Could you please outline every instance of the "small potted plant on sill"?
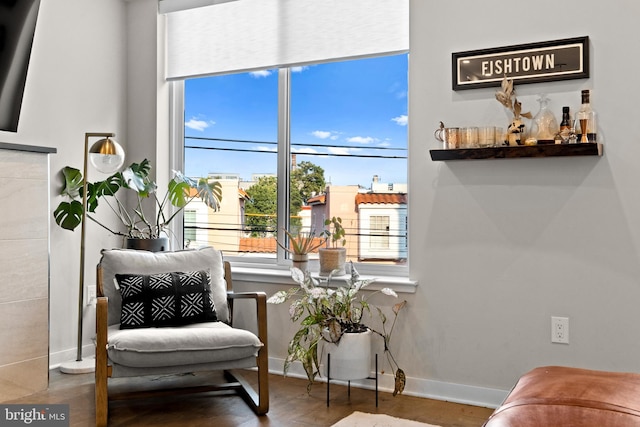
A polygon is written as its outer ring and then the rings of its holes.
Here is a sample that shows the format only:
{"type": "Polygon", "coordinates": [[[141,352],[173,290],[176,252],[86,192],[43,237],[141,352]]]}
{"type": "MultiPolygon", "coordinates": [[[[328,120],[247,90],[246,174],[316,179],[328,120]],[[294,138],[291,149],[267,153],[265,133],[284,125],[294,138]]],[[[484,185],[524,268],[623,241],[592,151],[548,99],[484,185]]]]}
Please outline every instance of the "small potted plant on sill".
{"type": "MultiPolygon", "coordinates": [[[[387,324],[389,320],[381,308],[369,303],[371,296],[378,292],[397,298],[397,294],[390,287],[364,295],[361,291],[371,283],[374,279],[361,279],[352,264],[350,277],[346,281],[346,285],[335,288],[330,287],[331,275],[322,283],[308,273],[292,267],[292,278],[299,285],[286,291],[279,291],[268,299],[268,303],[279,304],[292,300],[289,312],[292,322],[300,321],[300,326],[288,345],[288,354],[284,366],[285,376],[294,361],[300,361],[309,380],[307,388],[308,393],[321,371],[321,365],[326,368],[326,356],[331,352],[331,378],[348,380],[368,377],[371,369],[371,338],[377,336],[383,339],[384,352],[395,378],[394,396],[403,391],[406,380],[405,373],[398,365],[390,349],[390,340],[399,313],[406,304],[406,300],[392,306],[394,317],[389,329],[387,324]],[[371,317],[373,312],[378,313],[382,326],[381,332],[363,324],[365,312],[371,317]],[[363,360],[353,359],[355,354],[363,355],[363,360]],[[318,357],[321,344],[323,345],[321,358],[318,357]],[[342,353],[350,356],[345,358],[342,353]]],[[[381,372],[384,373],[384,361],[381,372]]]]}
{"type": "MultiPolygon", "coordinates": [[[[140,163],[133,163],[121,172],[117,172],[104,180],[87,184],[87,213],[86,217],[113,234],[125,238],[125,246],[129,248],[153,248],[157,246],[152,243],[139,245],[135,243],[161,240],[157,247],[163,246],[168,248],[168,226],[180,211],[191,201],[197,198],[203,201],[207,206],[215,211],[219,209],[222,198],[221,183],[204,178],[190,179],[178,171],[169,183],[166,194],[160,198],[157,192],[157,185],[150,177],[151,165],[146,158],[140,163]],[[95,212],[99,204],[106,204],[112,210],[123,225],[123,230],[111,228],[98,220],[91,214],[95,212]],[[120,190],[129,190],[136,194],[136,205],[129,208],[122,199],[126,196],[126,192],[120,190]],[[155,210],[152,214],[144,211],[143,200],[151,197],[155,210]],[[172,214],[166,212],[169,204],[177,208],[172,214]]],[[[64,229],[73,230],[82,222],[83,207],[82,200],[83,179],[82,174],[78,169],[66,167],[61,170],[65,179],[61,192],[68,200],[62,201],[53,212],[56,223],[64,229]]]]}
{"type": "Polygon", "coordinates": [[[345,234],[345,230],[342,225],[342,219],[335,216],[324,221],[326,228],[321,235],[325,236],[327,241],[327,247],[319,249],[320,276],[339,275],[345,275],[346,251],[345,247],[346,241],[345,234]]]}
{"type": "Polygon", "coordinates": [[[288,238],[289,248],[280,242],[276,243],[284,250],[291,254],[292,263],[293,267],[297,268],[303,271],[308,271],[308,254],[315,251],[325,244],[327,238],[323,237],[317,237],[314,231],[307,233],[300,232],[294,235],[289,231],[285,229],[284,232],[288,238]]]}

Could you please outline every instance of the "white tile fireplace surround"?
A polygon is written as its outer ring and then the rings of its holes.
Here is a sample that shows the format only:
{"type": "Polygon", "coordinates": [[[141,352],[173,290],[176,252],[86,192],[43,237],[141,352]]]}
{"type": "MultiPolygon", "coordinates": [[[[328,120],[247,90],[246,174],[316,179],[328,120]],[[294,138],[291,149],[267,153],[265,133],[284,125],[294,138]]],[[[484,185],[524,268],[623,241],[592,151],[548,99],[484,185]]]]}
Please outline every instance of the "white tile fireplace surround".
{"type": "Polygon", "coordinates": [[[51,148],[0,143],[0,205],[2,209],[0,224],[0,344],[0,402],[6,401],[28,395],[48,387],[49,343],[49,215],[49,154],[57,151],[51,148]]]}

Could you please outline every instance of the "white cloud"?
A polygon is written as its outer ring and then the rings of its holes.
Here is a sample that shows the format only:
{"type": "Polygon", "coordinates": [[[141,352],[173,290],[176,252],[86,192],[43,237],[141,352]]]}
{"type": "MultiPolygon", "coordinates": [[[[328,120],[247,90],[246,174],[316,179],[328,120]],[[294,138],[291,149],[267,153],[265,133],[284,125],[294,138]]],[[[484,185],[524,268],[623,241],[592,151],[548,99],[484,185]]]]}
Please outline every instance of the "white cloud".
{"type": "Polygon", "coordinates": [[[275,148],[264,146],[259,146],[255,148],[257,151],[270,152],[277,152],[277,148],[275,148]]]}
{"type": "Polygon", "coordinates": [[[395,122],[399,125],[402,126],[406,126],[408,123],[408,116],[406,115],[403,115],[390,119],[395,122]]]}
{"type": "Polygon", "coordinates": [[[211,125],[215,124],[216,123],[212,121],[208,122],[194,118],[192,118],[187,122],[185,122],[185,126],[191,129],[199,131],[203,131],[211,125]]]}
{"type": "Polygon", "coordinates": [[[301,148],[292,147],[291,151],[294,153],[309,154],[314,154],[318,153],[318,151],[314,149],[309,147],[305,148],[301,148]]]}
{"type": "Polygon", "coordinates": [[[315,137],[320,139],[324,139],[337,140],[339,137],[339,132],[331,131],[321,131],[317,130],[310,133],[315,137]]]}
{"type": "Polygon", "coordinates": [[[317,138],[322,139],[326,139],[331,137],[332,136],[332,132],[328,131],[323,131],[317,130],[310,133],[317,138]]]}
{"type": "Polygon", "coordinates": [[[260,70],[262,71],[251,72],[250,75],[255,78],[259,78],[268,77],[270,74],[271,76],[272,71],[268,70],[260,70]]]}
{"type": "Polygon", "coordinates": [[[295,67],[291,67],[291,72],[296,73],[298,73],[304,71],[310,67],[307,66],[299,66],[295,67]]]}
{"type": "Polygon", "coordinates": [[[341,147],[328,147],[328,149],[329,153],[334,154],[349,154],[350,152],[351,151],[347,148],[341,147]]]}
{"type": "Polygon", "coordinates": [[[371,143],[375,141],[375,139],[371,137],[367,137],[357,136],[356,137],[352,137],[347,139],[348,142],[355,143],[367,144],[371,143]]]}

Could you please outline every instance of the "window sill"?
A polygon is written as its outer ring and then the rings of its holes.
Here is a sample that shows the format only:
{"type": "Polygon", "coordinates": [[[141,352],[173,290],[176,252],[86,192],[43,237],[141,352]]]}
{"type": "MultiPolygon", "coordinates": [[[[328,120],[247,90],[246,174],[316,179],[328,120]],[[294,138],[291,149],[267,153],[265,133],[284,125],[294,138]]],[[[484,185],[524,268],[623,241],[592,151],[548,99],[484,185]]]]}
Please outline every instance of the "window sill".
{"type": "MultiPolygon", "coordinates": [[[[232,263],[232,270],[233,280],[247,282],[284,285],[294,285],[289,268],[273,265],[275,264],[232,263]]],[[[360,278],[367,279],[371,278],[376,280],[366,287],[370,290],[379,290],[387,287],[392,289],[398,293],[415,293],[418,282],[405,277],[396,276],[372,275],[360,274],[360,278]]],[[[336,284],[341,285],[345,283],[349,276],[345,275],[343,276],[334,276],[331,281],[336,284]]],[[[313,277],[319,277],[315,273],[313,277]]]]}

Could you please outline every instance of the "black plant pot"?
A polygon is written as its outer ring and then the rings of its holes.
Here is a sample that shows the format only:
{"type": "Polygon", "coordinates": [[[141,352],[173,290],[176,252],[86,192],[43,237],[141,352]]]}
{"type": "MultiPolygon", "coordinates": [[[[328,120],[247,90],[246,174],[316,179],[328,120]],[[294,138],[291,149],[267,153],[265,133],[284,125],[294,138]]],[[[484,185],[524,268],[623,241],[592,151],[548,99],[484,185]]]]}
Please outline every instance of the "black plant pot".
{"type": "Polygon", "coordinates": [[[150,239],[126,238],[125,241],[125,248],[129,249],[144,250],[154,252],[158,252],[169,251],[169,237],[160,237],[162,238],[150,239]]]}

